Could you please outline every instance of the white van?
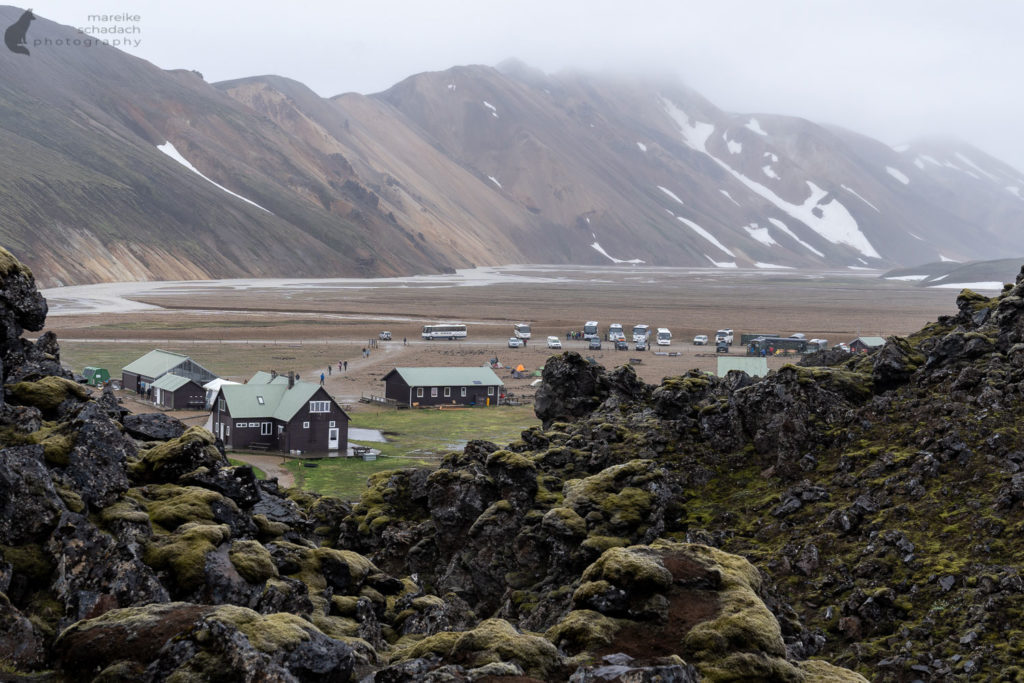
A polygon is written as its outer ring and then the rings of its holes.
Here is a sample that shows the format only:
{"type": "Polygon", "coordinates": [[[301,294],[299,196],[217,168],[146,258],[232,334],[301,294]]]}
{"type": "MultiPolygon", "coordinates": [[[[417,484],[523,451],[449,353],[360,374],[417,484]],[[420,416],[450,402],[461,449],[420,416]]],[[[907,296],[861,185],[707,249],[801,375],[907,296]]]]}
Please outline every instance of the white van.
{"type": "Polygon", "coordinates": [[[620,340],[625,340],[625,337],[622,325],[619,323],[611,323],[606,336],[607,341],[614,342],[620,340]]]}
{"type": "Polygon", "coordinates": [[[672,337],[670,330],[667,328],[658,328],[656,334],[656,343],[659,345],[670,345],[672,337]]]}
{"type": "Polygon", "coordinates": [[[733,344],[734,338],[733,329],[719,329],[716,334],[716,342],[721,342],[723,341],[730,345],[733,344]]]}

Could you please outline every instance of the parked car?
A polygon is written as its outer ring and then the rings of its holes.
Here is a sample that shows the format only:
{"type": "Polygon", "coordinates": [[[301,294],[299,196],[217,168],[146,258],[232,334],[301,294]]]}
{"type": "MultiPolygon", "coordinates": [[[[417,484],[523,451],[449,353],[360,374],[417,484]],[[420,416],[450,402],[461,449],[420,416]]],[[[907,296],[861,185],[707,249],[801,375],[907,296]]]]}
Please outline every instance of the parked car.
{"type": "Polygon", "coordinates": [[[729,353],[730,347],[729,343],[724,340],[717,340],[716,343],[716,353],[729,353]]]}
{"type": "Polygon", "coordinates": [[[648,343],[646,339],[641,339],[635,343],[634,348],[637,351],[648,351],[648,343]]]}
{"type": "Polygon", "coordinates": [[[601,341],[599,337],[595,337],[590,339],[588,349],[591,350],[601,350],[601,341]]]}
{"type": "Polygon", "coordinates": [[[392,333],[389,331],[381,331],[378,336],[379,336],[379,340],[386,341],[392,341],[392,333]]]}
{"type": "Polygon", "coordinates": [[[627,342],[623,339],[616,339],[614,347],[616,351],[628,351],[629,347],[627,342]]]}
{"type": "Polygon", "coordinates": [[[708,336],[703,334],[695,336],[693,340],[693,345],[706,345],[708,342],[708,336]]]}
{"type": "Polygon", "coordinates": [[[523,341],[516,337],[510,337],[508,340],[508,348],[520,348],[524,346],[523,341]]]}
{"type": "Polygon", "coordinates": [[[547,336],[547,347],[551,349],[562,349],[562,344],[560,340],[557,336],[547,336]]]}

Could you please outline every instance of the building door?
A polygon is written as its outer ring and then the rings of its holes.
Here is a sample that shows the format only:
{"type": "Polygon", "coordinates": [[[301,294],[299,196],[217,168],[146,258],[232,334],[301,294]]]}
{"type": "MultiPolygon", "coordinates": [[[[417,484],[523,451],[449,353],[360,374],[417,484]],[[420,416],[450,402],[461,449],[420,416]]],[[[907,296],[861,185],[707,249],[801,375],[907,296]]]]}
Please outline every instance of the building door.
{"type": "Polygon", "coordinates": [[[340,432],[339,428],[329,428],[328,441],[328,450],[337,450],[339,447],[339,438],[340,432]]]}

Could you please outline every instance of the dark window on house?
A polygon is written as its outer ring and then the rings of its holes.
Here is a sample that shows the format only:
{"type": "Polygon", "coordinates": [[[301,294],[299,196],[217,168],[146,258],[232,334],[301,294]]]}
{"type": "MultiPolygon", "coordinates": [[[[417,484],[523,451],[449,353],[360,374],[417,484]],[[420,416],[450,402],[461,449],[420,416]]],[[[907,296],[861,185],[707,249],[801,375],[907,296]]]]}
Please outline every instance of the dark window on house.
{"type": "Polygon", "coordinates": [[[435,399],[438,395],[438,388],[436,387],[432,387],[431,390],[431,397],[435,399]]]}
{"type": "Polygon", "coordinates": [[[261,435],[272,435],[272,422],[263,422],[261,425],[261,435]]]}
{"type": "Polygon", "coordinates": [[[222,398],[218,400],[218,408],[221,412],[222,411],[226,410],[225,400],[222,398]]]}
{"type": "Polygon", "coordinates": [[[467,395],[467,387],[461,387],[460,389],[460,393],[461,397],[466,397],[467,395]]]}
{"type": "Polygon", "coordinates": [[[444,396],[446,397],[450,397],[451,395],[451,387],[445,387],[444,390],[444,396]]]}
{"type": "Polygon", "coordinates": [[[423,387],[418,387],[416,390],[416,396],[420,398],[424,396],[424,391],[423,387]]]}
{"type": "Polygon", "coordinates": [[[330,401],[310,401],[309,406],[309,413],[330,413],[330,401]]]}
{"type": "Polygon", "coordinates": [[[489,386],[488,389],[488,396],[493,396],[494,394],[494,388],[493,386],[489,386]]]}

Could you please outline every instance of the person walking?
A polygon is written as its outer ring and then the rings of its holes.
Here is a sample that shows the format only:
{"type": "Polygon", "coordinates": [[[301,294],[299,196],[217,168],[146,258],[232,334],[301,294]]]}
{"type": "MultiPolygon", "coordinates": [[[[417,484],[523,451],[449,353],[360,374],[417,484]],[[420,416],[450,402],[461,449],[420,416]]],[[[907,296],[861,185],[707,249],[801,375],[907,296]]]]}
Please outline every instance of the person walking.
{"type": "Polygon", "coordinates": [[[320,385],[323,386],[324,386],[325,380],[325,375],[322,371],[321,373],[320,378],[320,385]]]}
{"type": "Polygon", "coordinates": [[[348,364],[346,359],[345,361],[343,361],[344,372],[348,373],[347,372],[347,366],[348,364]]]}
{"type": "Polygon", "coordinates": [[[327,370],[328,370],[328,375],[329,377],[332,373],[332,367],[329,363],[327,370]]]}

